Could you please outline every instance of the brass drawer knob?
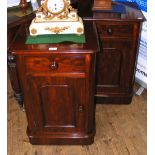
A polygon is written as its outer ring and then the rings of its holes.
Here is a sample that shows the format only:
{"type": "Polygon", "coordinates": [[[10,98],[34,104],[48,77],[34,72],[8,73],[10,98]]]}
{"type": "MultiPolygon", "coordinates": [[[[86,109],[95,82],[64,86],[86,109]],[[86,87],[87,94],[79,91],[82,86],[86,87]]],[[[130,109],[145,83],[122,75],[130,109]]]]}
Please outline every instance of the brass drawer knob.
{"type": "Polygon", "coordinates": [[[111,35],[113,34],[113,32],[112,28],[108,28],[107,31],[108,34],[111,35]]]}
{"type": "Polygon", "coordinates": [[[54,61],[53,61],[50,67],[51,67],[52,70],[54,70],[58,69],[58,63],[54,61]]]}

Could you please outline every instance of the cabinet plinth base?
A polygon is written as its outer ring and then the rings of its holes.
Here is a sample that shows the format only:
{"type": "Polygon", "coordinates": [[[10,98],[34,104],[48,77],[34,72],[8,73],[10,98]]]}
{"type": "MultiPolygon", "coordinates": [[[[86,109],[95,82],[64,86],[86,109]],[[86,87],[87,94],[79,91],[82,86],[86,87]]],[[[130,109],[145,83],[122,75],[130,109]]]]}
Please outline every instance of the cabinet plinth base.
{"type": "Polygon", "coordinates": [[[132,97],[134,96],[125,96],[119,97],[121,96],[117,97],[119,96],[95,96],[95,100],[96,104],[130,104],[132,100],[132,97]]]}
{"type": "Polygon", "coordinates": [[[29,138],[30,143],[34,145],[89,145],[93,143],[94,141],[95,132],[93,132],[89,134],[74,133],[70,134],[61,134],[63,133],[59,134],[53,133],[54,134],[49,133],[51,134],[40,134],[42,135],[31,134],[27,129],[27,134],[29,138]]]}

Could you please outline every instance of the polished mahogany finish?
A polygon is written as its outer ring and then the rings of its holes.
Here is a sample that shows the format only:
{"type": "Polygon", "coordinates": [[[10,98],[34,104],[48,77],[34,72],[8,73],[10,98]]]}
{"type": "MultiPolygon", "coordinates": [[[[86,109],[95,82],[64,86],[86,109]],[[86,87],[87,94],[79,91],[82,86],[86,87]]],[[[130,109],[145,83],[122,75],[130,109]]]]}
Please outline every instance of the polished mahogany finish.
{"type": "Polygon", "coordinates": [[[96,53],[98,50],[98,45],[95,31],[94,30],[92,22],[86,21],[84,23],[85,29],[86,43],[82,44],[78,44],[69,42],[56,44],[36,44],[26,45],[25,43],[27,34],[25,30],[29,27],[23,25],[19,30],[17,35],[15,38],[13,43],[10,48],[10,52],[13,57],[15,57],[14,62],[17,68],[18,76],[23,93],[24,99],[24,104],[27,116],[28,124],[27,133],[31,143],[34,144],[90,144],[93,142],[95,133],[95,107],[94,101],[95,79],[95,71],[96,53]],[[58,50],[50,50],[53,48],[58,50]]]}
{"type": "Polygon", "coordinates": [[[96,89],[96,103],[121,103],[125,104],[131,102],[133,94],[133,88],[135,71],[138,52],[140,34],[141,30],[141,25],[144,19],[144,16],[134,3],[113,3],[113,7],[116,10],[108,11],[94,11],[93,19],[96,23],[98,34],[100,41],[100,51],[103,51],[97,54],[97,66],[96,89]]]}

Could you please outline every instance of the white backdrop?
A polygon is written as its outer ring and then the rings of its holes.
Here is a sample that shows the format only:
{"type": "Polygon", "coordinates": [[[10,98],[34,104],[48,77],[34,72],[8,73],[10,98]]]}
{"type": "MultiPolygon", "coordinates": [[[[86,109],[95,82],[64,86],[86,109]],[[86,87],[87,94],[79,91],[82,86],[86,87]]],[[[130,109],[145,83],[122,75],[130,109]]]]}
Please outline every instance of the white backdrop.
{"type": "MultiPolygon", "coordinates": [[[[136,73],[136,81],[142,85],[142,86],[146,88],[147,86],[147,21],[145,21],[143,24],[142,29],[140,43],[139,52],[137,64],[136,73]]],[[[147,13],[143,11],[143,15],[144,14],[146,19],[147,19],[147,13]]]]}

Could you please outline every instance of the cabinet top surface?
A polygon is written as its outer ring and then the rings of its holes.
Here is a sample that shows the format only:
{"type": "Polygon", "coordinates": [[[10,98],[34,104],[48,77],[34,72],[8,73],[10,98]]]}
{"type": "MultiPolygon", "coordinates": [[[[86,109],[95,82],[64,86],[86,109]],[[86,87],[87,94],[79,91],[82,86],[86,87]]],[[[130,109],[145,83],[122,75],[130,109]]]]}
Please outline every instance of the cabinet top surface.
{"type": "Polygon", "coordinates": [[[65,42],[60,43],[44,44],[25,44],[27,36],[29,35],[29,24],[25,25],[22,25],[18,30],[15,37],[10,46],[9,49],[12,53],[12,54],[16,54],[33,53],[46,53],[53,52],[57,53],[58,52],[63,53],[67,52],[74,53],[93,52],[97,52],[98,50],[98,43],[95,30],[94,31],[93,25],[91,21],[84,21],[85,37],[86,42],[84,43],[65,42]],[[58,50],[52,51],[49,50],[53,48],[58,50]]]}
{"type": "Polygon", "coordinates": [[[133,2],[113,2],[112,5],[112,10],[94,10],[94,13],[93,20],[103,20],[108,21],[106,20],[120,21],[118,20],[123,21],[144,21],[145,19],[145,18],[142,12],[139,8],[137,4],[133,2]]]}

